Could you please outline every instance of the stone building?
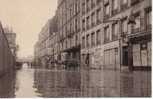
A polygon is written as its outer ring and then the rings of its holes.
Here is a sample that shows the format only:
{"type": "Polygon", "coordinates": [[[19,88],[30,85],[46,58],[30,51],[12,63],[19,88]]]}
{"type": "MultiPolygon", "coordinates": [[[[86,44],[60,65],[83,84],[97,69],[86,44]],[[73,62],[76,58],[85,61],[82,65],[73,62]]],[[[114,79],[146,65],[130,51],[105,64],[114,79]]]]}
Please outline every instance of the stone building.
{"type": "Polygon", "coordinates": [[[53,19],[48,20],[48,21],[42,29],[40,33],[39,32],[39,37],[37,42],[36,43],[34,47],[35,47],[35,59],[36,65],[42,66],[38,68],[50,68],[51,65],[50,62],[53,61],[55,53],[58,49],[56,49],[57,45],[55,48],[56,40],[55,41],[56,37],[54,37],[58,34],[56,33],[57,29],[57,25],[56,27],[57,22],[55,21],[57,21],[56,17],[51,18],[53,19]]]}
{"type": "Polygon", "coordinates": [[[102,53],[101,48],[102,40],[102,19],[103,11],[102,4],[102,0],[81,0],[81,8],[82,6],[81,15],[81,28],[82,26],[81,33],[81,53],[82,59],[81,57],[82,63],[82,65],[86,64],[87,57],[88,57],[89,65],[92,68],[99,68],[101,63],[102,53]]]}
{"type": "MultiPolygon", "coordinates": [[[[135,69],[140,69],[144,67],[151,68],[151,15],[152,9],[151,0],[58,0],[58,7],[56,13],[57,21],[55,22],[57,26],[57,31],[51,35],[47,35],[45,36],[47,44],[48,50],[46,48],[46,43],[40,43],[45,40],[39,40],[38,45],[43,45],[39,48],[40,50],[44,49],[46,50],[40,51],[40,56],[45,53],[47,54],[47,52],[52,56],[56,57],[60,64],[61,63],[69,61],[77,64],[78,63],[84,68],[92,68],[97,69],[101,68],[112,69],[120,69],[124,68],[135,69]]],[[[75,64],[70,66],[75,67],[75,64]]],[[[41,35],[38,37],[43,38],[41,35]]]]}
{"type": "Polygon", "coordinates": [[[81,2],[82,12],[81,10],[82,15],[81,20],[82,26],[81,45],[82,45],[81,49],[82,63],[86,63],[86,60],[90,61],[89,62],[89,67],[92,68],[101,68],[116,69],[120,69],[120,65],[122,67],[134,67],[147,67],[151,66],[151,5],[151,0],[82,0],[81,2]],[[130,21],[129,23],[131,15],[132,16],[134,20],[134,24],[130,23],[130,21]]]}
{"type": "Polygon", "coordinates": [[[4,28],[4,32],[6,36],[11,50],[14,56],[16,57],[17,51],[16,37],[16,33],[15,33],[9,28],[4,28]]]}
{"type": "Polygon", "coordinates": [[[4,32],[4,30],[1,23],[0,24],[0,76],[4,74],[9,72],[10,70],[14,70],[15,66],[15,57],[13,53],[11,52],[11,48],[10,48],[8,40],[4,32]]]}
{"type": "Polygon", "coordinates": [[[62,62],[67,61],[72,61],[76,63],[80,63],[80,34],[81,32],[80,25],[81,27],[80,23],[81,17],[80,10],[80,4],[81,0],[58,0],[57,16],[58,18],[58,34],[59,45],[60,49],[59,58],[62,62]]]}

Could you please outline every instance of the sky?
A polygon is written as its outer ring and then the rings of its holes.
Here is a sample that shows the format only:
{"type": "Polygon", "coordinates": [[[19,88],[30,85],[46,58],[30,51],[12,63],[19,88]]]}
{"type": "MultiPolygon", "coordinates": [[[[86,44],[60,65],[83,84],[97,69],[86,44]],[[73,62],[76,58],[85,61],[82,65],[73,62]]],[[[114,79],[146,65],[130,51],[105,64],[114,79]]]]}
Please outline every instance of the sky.
{"type": "Polygon", "coordinates": [[[38,39],[38,35],[40,32],[42,27],[44,26],[48,19],[52,18],[55,14],[57,7],[57,0],[0,0],[0,20],[2,23],[4,28],[5,27],[11,27],[13,30],[17,35],[17,44],[19,45],[19,49],[18,56],[21,57],[25,57],[33,55],[34,51],[34,45],[38,39]]]}

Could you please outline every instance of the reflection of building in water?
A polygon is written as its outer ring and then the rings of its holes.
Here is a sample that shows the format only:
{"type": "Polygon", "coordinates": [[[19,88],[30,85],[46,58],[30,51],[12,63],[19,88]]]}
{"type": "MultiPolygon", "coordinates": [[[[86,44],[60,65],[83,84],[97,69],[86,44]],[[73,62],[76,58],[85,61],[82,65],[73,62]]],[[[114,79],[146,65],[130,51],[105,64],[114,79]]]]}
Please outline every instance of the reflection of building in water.
{"type": "Polygon", "coordinates": [[[13,73],[7,73],[6,75],[0,78],[0,97],[3,98],[11,98],[15,97],[15,74],[13,73]]]}
{"type": "Polygon", "coordinates": [[[151,96],[151,72],[147,72],[135,71],[137,72],[129,73],[125,73],[127,72],[122,73],[120,80],[121,78],[121,96],[125,96],[123,97],[128,96],[140,97],[144,96],[142,97],[147,97],[151,96]]]}
{"type": "Polygon", "coordinates": [[[90,71],[82,71],[81,80],[81,96],[86,97],[96,97],[101,96],[110,97],[115,96],[120,97],[130,97],[134,96],[136,97],[151,96],[151,72],[145,71],[136,71],[132,73],[130,72],[123,72],[111,70],[107,70],[103,71],[99,70],[94,70],[90,71]]]}
{"type": "Polygon", "coordinates": [[[35,73],[35,78],[34,85],[37,89],[37,92],[42,94],[43,97],[105,97],[103,96],[108,97],[113,96],[117,97],[128,96],[150,96],[151,94],[151,82],[150,78],[151,76],[151,72],[145,71],[136,71],[132,73],[130,72],[123,72],[111,70],[104,70],[106,71],[100,70],[84,70],[80,72],[81,71],[52,71],[40,70],[36,70],[35,73]]]}
{"type": "Polygon", "coordinates": [[[43,97],[73,97],[80,96],[80,86],[81,82],[80,81],[80,77],[81,77],[79,72],[72,72],[58,71],[54,72],[56,71],[42,71],[36,70],[35,73],[34,86],[37,88],[37,92],[42,94],[43,97]]]}

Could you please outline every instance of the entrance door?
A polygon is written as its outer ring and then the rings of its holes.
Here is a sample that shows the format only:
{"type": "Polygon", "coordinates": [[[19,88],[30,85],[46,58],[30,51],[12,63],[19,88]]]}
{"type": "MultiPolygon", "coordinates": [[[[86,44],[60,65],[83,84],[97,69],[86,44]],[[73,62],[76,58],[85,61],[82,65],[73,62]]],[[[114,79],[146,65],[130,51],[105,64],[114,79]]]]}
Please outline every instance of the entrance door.
{"type": "Polygon", "coordinates": [[[124,66],[128,66],[128,47],[124,47],[123,50],[123,64],[124,66]]]}

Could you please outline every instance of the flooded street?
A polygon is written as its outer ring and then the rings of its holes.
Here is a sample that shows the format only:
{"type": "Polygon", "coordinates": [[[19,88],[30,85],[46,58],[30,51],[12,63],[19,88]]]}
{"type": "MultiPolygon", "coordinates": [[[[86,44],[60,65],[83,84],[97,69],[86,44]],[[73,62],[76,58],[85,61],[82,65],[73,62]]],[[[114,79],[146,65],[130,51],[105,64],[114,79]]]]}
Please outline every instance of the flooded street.
{"type": "Polygon", "coordinates": [[[113,96],[120,97],[125,96],[123,97],[130,96],[151,96],[151,72],[145,71],[126,72],[122,72],[114,70],[88,70],[76,71],[70,70],[72,71],[63,70],[57,71],[47,70],[43,69],[43,70],[38,69],[34,70],[29,68],[25,65],[21,70],[16,71],[16,73],[9,73],[4,76],[0,78],[0,97],[109,97],[113,96]]]}

